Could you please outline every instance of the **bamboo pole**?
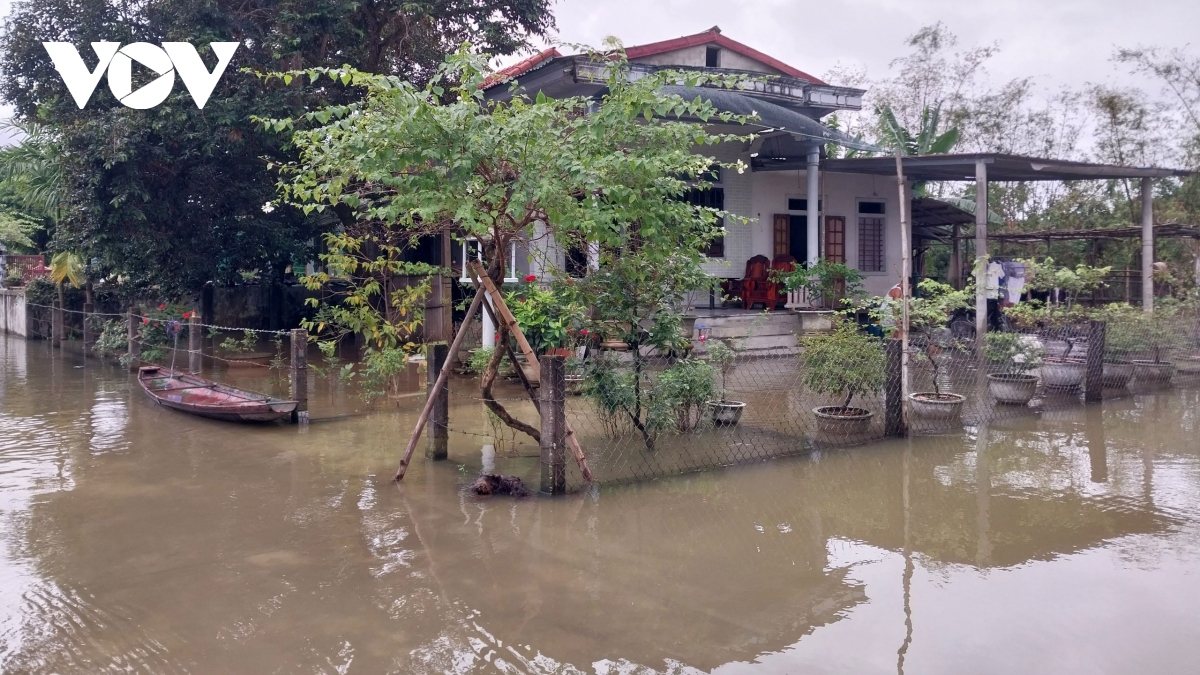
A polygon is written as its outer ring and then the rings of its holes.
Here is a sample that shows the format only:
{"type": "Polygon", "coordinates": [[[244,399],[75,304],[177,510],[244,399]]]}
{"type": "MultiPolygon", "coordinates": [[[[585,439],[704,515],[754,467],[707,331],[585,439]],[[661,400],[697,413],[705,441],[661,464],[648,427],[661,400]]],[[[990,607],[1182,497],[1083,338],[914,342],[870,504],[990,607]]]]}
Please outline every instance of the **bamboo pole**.
{"type": "MultiPolygon", "coordinates": [[[[430,391],[437,391],[445,384],[451,370],[449,361],[456,354],[466,334],[466,329],[477,312],[485,294],[481,289],[476,295],[467,311],[462,324],[447,353],[446,361],[443,365],[436,382],[432,386],[430,391]]],[[[405,451],[394,478],[395,482],[403,479],[421,433],[428,420],[437,397],[429,396],[426,401],[405,451]]]]}
{"type": "MultiPolygon", "coordinates": [[[[485,273],[478,261],[471,261],[467,267],[471,272],[473,279],[478,278],[491,298],[494,310],[498,312],[503,322],[513,334],[531,366],[540,381],[540,363],[520,329],[514,317],[505,303],[501,294],[492,281],[485,273]]],[[[565,425],[566,429],[566,441],[572,452],[584,479],[589,482],[594,479],[572,425],[567,421],[565,425]]]]}

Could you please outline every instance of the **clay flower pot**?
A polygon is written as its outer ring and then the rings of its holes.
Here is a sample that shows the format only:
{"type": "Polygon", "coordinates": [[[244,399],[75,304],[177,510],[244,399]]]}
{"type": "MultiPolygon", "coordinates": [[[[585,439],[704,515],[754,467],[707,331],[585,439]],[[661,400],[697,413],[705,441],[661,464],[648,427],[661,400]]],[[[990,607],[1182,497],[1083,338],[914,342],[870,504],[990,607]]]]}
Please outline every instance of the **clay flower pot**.
{"type": "Polygon", "coordinates": [[[873,413],[863,408],[835,406],[823,406],[812,409],[816,417],[818,431],[830,435],[845,436],[865,434],[869,431],[871,420],[873,413]]]}
{"type": "Polygon", "coordinates": [[[1079,388],[1082,384],[1086,375],[1086,362],[1075,359],[1046,358],[1040,370],[1041,378],[1046,387],[1061,390],[1071,390],[1079,388]]]}
{"type": "Polygon", "coordinates": [[[1036,392],[1038,382],[1038,378],[1032,375],[1011,373],[1002,373],[987,375],[990,394],[1000,403],[1019,405],[1025,405],[1032,399],[1036,392]]]}
{"type": "Polygon", "coordinates": [[[965,400],[964,396],[952,393],[942,394],[931,392],[917,392],[909,395],[910,411],[917,416],[932,419],[951,419],[959,417],[965,400]]]}

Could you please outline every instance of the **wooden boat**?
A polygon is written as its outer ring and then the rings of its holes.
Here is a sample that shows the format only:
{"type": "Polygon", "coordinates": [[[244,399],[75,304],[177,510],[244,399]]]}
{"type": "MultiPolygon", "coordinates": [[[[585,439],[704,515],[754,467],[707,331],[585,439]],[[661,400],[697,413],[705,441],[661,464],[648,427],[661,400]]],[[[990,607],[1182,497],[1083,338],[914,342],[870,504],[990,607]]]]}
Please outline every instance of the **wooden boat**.
{"type": "Polygon", "coordinates": [[[138,369],[138,382],[155,403],[180,411],[218,420],[244,422],[264,422],[290,419],[298,403],[243,390],[213,382],[188,374],[157,366],[144,366],[138,369]]]}

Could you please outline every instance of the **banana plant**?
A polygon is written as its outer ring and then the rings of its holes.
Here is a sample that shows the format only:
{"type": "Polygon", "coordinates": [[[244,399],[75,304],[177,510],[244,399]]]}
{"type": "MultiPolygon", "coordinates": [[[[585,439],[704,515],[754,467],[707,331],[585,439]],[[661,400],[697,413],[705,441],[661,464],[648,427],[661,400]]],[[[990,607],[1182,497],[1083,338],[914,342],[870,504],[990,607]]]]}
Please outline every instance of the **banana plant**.
{"type": "Polygon", "coordinates": [[[78,253],[64,251],[55,254],[51,260],[49,271],[50,280],[57,286],[59,308],[65,308],[65,301],[63,284],[68,281],[74,288],[78,288],[85,282],[86,278],[83,259],[78,253]]]}
{"type": "MultiPolygon", "coordinates": [[[[901,125],[891,107],[885,103],[876,108],[879,129],[882,136],[880,144],[893,149],[903,156],[935,155],[948,153],[956,146],[960,139],[960,132],[958,126],[939,133],[941,106],[923,108],[919,128],[915,134],[901,125]]],[[[912,188],[914,196],[925,196],[927,181],[915,181],[912,188]]]]}

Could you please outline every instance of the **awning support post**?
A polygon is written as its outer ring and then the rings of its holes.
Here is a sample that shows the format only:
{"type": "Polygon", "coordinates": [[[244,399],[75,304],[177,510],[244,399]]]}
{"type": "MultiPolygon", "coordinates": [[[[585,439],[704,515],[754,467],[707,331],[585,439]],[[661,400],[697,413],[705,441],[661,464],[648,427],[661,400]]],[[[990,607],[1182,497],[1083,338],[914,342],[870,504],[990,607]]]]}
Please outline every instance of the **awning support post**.
{"type": "Polygon", "coordinates": [[[987,327],[987,271],[988,249],[987,238],[988,216],[988,191],[987,164],[983,161],[976,162],[975,259],[976,289],[976,339],[981,347],[987,327]]]}
{"type": "Polygon", "coordinates": [[[1152,186],[1150,177],[1141,178],[1142,224],[1142,304],[1144,311],[1149,312],[1154,310],[1154,289],[1153,276],[1154,248],[1152,186]]]}
{"type": "Polygon", "coordinates": [[[819,244],[819,209],[820,205],[819,160],[820,145],[814,143],[809,145],[809,151],[807,157],[807,189],[806,232],[807,264],[811,267],[819,262],[820,257],[819,244]]]}

